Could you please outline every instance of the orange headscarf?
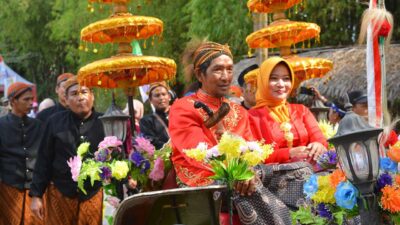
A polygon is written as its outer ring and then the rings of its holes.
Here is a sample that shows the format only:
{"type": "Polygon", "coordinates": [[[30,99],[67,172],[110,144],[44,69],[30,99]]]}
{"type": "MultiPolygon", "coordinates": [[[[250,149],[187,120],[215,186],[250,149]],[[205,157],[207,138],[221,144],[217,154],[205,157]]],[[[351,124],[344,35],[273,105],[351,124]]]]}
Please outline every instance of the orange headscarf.
{"type": "Polygon", "coordinates": [[[283,122],[287,122],[290,120],[288,108],[286,103],[286,99],[280,100],[282,99],[277,99],[271,96],[269,89],[269,79],[272,72],[275,67],[280,63],[286,64],[289,70],[291,77],[292,88],[293,87],[294,81],[294,73],[292,68],[288,62],[282,58],[278,57],[271,57],[263,62],[260,68],[260,72],[257,78],[256,105],[255,108],[268,107],[270,111],[271,116],[278,122],[282,123],[283,122]]]}

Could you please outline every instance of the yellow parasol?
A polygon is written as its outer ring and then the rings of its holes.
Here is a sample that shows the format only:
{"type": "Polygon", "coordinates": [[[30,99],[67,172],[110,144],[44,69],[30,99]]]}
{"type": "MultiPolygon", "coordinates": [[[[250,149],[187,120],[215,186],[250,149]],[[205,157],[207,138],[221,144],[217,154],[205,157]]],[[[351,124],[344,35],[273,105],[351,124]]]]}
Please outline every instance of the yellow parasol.
{"type": "Polygon", "coordinates": [[[246,41],[250,48],[276,48],[285,46],[289,46],[312,38],[319,37],[320,32],[320,28],[317,24],[313,23],[291,21],[285,19],[279,20],[272,23],[267,27],[257,31],[247,36],[246,41]]]}
{"type": "Polygon", "coordinates": [[[258,13],[268,13],[285,10],[303,1],[301,0],[249,0],[247,4],[248,7],[250,11],[258,13]]]}
{"type": "Polygon", "coordinates": [[[314,78],[318,78],[323,76],[330,71],[333,67],[333,62],[327,59],[319,58],[300,57],[296,55],[289,55],[291,56],[284,57],[288,62],[291,66],[295,74],[294,84],[293,86],[293,90],[296,90],[300,83],[306,80],[314,78]]]}
{"type": "Polygon", "coordinates": [[[107,43],[130,42],[133,40],[140,39],[146,39],[152,36],[157,35],[161,35],[163,28],[163,22],[157,18],[142,16],[134,16],[129,13],[124,13],[113,17],[98,21],[87,26],[81,30],[81,39],[88,42],[101,43],[107,43]]]}

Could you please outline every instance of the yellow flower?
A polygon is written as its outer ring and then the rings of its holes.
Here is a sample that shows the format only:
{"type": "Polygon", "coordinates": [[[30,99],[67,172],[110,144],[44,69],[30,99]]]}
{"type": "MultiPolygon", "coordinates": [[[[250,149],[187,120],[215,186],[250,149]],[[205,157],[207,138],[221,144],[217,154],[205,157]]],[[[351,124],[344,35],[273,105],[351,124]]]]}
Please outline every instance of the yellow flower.
{"type": "Polygon", "coordinates": [[[126,178],[129,171],[129,167],[127,163],[128,162],[122,161],[117,161],[111,165],[112,175],[115,179],[120,180],[126,178]]]}
{"type": "Polygon", "coordinates": [[[324,136],[324,137],[328,139],[333,137],[336,133],[337,131],[337,127],[335,127],[331,124],[328,122],[324,120],[323,120],[319,122],[318,123],[319,127],[322,132],[324,136]]]}
{"type": "Polygon", "coordinates": [[[228,161],[233,158],[236,158],[240,157],[241,153],[241,148],[240,150],[241,145],[245,145],[245,141],[242,138],[233,136],[227,133],[224,133],[222,136],[218,145],[218,149],[221,154],[225,154],[226,156],[227,161],[228,161]]]}
{"type": "Polygon", "coordinates": [[[89,150],[90,143],[88,142],[83,142],[85,143],[81,143],[78,148],[77,153],[78,156],[82,158],[85,153],[89,150]]]}
{"type": "Polygon", "coordinates": [[[262,152],[262,156],[264,162],[274,151],[273,146],[270,144],[265,144],[261,146],[261,147],[263,151],[262,152]]]}
{"type": "Polygon", "coordinates": [[[334,193],[335,195],[335,189],[331,184],[329,175],[325,175],[327,176],[319,176],[318,179],[318,190],[311,199],[315,201],[317,203],[327,203],[334,204],[335,202],[334,193]]]}
{"type": "Polygon", "coordinates": [[[243,157],[241,158],[249,164],[249,166],[254,166],[258,164],[264,160],[265,159],[261,157],[263,156],[258,152],[254,152],[256,151],[250,152],[251,151],[244,153],[243,157]]]}
{"type": "Polygon", "coordinates": [[[196,148],[192,149],[184,150],[184,152],[188,157],[197,160],[195,161],[199,161],[201,162],[206,158],[206,154],[207,152],[203,150],[198,148],[196,148]]]}

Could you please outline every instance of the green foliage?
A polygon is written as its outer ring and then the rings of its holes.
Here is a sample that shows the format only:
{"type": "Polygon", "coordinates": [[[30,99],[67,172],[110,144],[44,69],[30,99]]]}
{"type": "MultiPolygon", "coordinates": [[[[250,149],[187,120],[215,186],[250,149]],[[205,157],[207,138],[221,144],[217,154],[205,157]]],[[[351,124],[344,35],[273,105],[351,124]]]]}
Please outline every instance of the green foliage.
{"type": "MultiPolygon", "coordinates": [[[[368,8],[366,1],[354,0],[327,0],[323,1],[319,0],[307,0],[305,5],[294,8],[291,13],[291,20],[303,21],[317,23],[321,28],[321,43],[316,46],[342,46],[355,44],[358,38],[360,28],[361,18],[364,10],[368,8]]],[[[395,1],[386,0],[386,9],[391,12],[396,20],[400,14],[400,5],[395,1]]],[[[400,41],[400,30],[395,23],[393,40],[400,41]]]]}
{"type": "Polygon", "coordinates": [[[249,180],[253,178],[255,174],[251,171],[249,166],[247,162],[238,158],[233,158],[227,162],[227,166],[223,161],[215,160],[211,160],[211,165],[213,172],[215,175],[210,177],[211,179],[216,180],[222,181],[222,182],[227,184],[230,190],[231,189],[233,188],[233,183],[236,181],[240,181],[249,180]]]}
{"type": "Polygon", "coordinates": [[[101,180],[100,175],[101,172],[100,167],[100,163],[90,159],[82,163],[82,165],[79,176],[78,177],[78,187],[84,194],[88,194],[87,193],[84,187],[85,181],[87,178],[88,177],[90,178],[90,182],[93,187],[95,181],[99,181],[101,180]]]}
{"type": "Polygon", "coordinates": [[[300,207],[299,210],[295,211],[291,211],[292,224],[308,224],[319,225],[323,225],[327,224],[327,223],[326,219],[317,216],[311,211],[311,207],[300,207]]]}
{"type": "Polygon", "coordinates": [[[191,18],[191,21],[188,36],[191,37],[208,37],[209,40],[221,43],[226,43],[230,46],[234,56],[241,56],[246,54],[248,50],[245,40],[246,36],[252,32],[253,27],[250,15],[246,5],[247,1],[215,1],[191,0],[187,5],[187,11],[191,18]]]}

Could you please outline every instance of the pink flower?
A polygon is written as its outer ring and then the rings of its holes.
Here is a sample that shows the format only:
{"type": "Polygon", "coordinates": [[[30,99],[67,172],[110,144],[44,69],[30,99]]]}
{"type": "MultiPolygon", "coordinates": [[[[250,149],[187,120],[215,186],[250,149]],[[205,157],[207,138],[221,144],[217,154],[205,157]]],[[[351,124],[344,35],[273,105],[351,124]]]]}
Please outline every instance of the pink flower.
{"type": "Polygon", "coordinates": [[[164,178],[164,163],[162,159],[161,158],[157,158],[154,163],[154,167],[152,171],[150,172],[149,177],[151,179],[155,181],[158,181],[164,178]]]}
{"type": "Polygon", "coordinates": [[[120,200],[119,198],[112,196],[108,196],[107,198],[107,202],[112,206],[115,208],[117,208],[119,206],[120,200]]]}
{"type": "Polygon", "coordinates": [[[71,172],[73,181],[77,181],[79,176],[82,163],[81,158],[78,156],[73,156],[75,157],[71,157],[67,162],[68,166],[71,168],[71,172]]]}
{"type": "Polygon", "coordinates": [[[106,137],[105,137],[103,141],[99,143],[98,147],[101,149],[110,148],[110,147],[114,148],[118,148],[117,147],[122,145],[123,144],[122,141],[118,140],[118,138],[114,136],[108,136],[106,137]]]}
{"type": "Polygon", "coordinates": [[[153,156],[154,154],[155,148],[148,139],[147,139],[143,137],[136,137],[135,142],[137,143],[133,146],[137,149],[136,150],[142,153],[145,152],[150,156],[153,156]]]}

